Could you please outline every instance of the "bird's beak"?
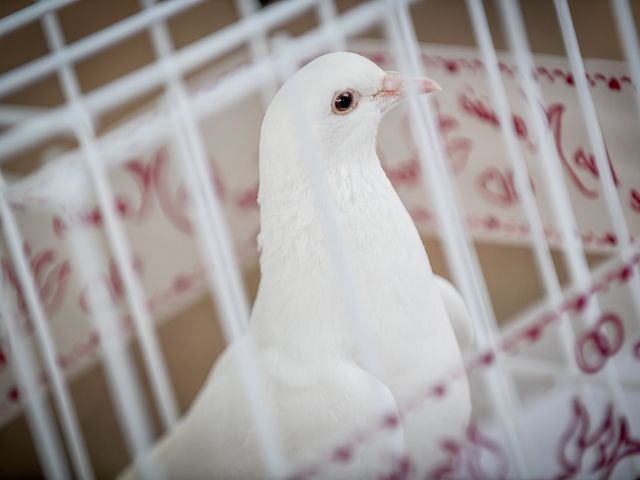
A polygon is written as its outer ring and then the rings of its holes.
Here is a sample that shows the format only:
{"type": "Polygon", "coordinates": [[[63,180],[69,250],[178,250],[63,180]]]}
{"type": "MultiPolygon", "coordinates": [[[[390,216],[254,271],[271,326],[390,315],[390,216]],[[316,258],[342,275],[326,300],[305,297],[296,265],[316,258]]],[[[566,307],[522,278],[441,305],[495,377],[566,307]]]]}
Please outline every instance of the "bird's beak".
{"type": "Polygon", "coordinates": [[[379,97],[392,97],[401,98],[406,97],[410,93],[412,89],[418,94],[424,94],[440,90],[442,89],[439,84],[433,80],[425,77],[419,77],[402,75],[396,72],[387,72],[383,78],[381,88],[376,92],[374,96],[379,97]]]}

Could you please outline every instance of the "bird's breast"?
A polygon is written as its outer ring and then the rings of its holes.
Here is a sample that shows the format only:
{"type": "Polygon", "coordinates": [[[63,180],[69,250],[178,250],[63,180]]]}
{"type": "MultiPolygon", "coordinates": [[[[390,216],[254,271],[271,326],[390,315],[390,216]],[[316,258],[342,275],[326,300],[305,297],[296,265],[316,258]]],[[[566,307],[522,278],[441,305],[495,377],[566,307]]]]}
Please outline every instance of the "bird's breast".
{"type": "Polygon", "coordinates": [[[281,206],[276,213],[266,205],[262,231],[263,250],[261,259],[262,279],[254,311],[252,326],[259,341],[269,346],[274,345],[302,358],[312,355],[333,355],[336,351],[355,356],[354,328],[349,314],[349,302],[356,301],[367,325],[379,345],[385,368],[394,372],[404,372],[448,348],[457,348],[452,330],[433,280],[433,274],[421,240],[412,221],[384,173],[380,170],[356,175],[340,172],[329,181],[330,191],[335,202],[335,231],[329,231],[314,205],[312,196],[299,193],[294,204],[281,206]],[[341,260],[332,255],[330,234],[340,244],[343,254],[341,260]],[[282,222],[275,228],[264,219],[282,222]],[[342,278],[346,268],[352,274],[347,278],[342,278]]]}

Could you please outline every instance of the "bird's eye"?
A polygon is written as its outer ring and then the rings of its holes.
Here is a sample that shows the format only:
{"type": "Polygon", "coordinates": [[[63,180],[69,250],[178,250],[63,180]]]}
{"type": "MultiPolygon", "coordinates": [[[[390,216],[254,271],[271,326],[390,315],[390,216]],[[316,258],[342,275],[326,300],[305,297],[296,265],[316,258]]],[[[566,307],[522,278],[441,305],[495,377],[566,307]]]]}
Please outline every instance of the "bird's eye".
{"type": "Polygon", "coordinates": [[[358,97],[357,93],[351,90],[347,90],[337,93],[334,97],[332,107],[334,113],[341,115],[345,114],[354,109],[358,102],[358,97]]]}

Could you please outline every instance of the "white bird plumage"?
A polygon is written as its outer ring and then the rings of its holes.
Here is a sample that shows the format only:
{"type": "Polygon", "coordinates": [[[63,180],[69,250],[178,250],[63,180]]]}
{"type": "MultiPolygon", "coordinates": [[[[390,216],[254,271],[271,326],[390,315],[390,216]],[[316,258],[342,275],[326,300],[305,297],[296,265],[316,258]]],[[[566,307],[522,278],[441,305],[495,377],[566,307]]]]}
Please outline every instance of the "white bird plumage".
{"type": "MultiPolygon", "coordinates": [[[[246,338],[227,349],[217,363],[191,408],[178,425],[149,453],[170,478],[193,478],[250,479],[267,477],[240,379],[237,352],[249,342],[255,347],[261,373],[287,461],[293,468],[315,459],[358,428],[379,420],[383,412],[397,412],[399,405],[461,364],[461,355],[447,311],[456,319],[456,333],[469,342],[465,305],[451,284],[434,276],[418,232],[382,168],[375,151],[377,127],[383,114],[403,96],[408,78],[384,71],[371,61],[353,53],[339,52],[321,56],[301,69],[286,82],[273,99],[263,121],[260,144],[260,216],[261,280],[246,338]],[[321,169],[328,192],[336,208],[337,225],[362,295],[367,322],[379,345],[383,374],[381,379],[366,370],[359,356],[342,294],[337,288],[325,230],[313,197],[292,101],[300,102],[309,121],[308,132],[317,144],[321,169]],[[336,94],[347,90],[356,94],[357,105],[345,114],[337,114],[331,106],[336,94]]],[[[384,432],[355,451],[351,461],[328,466],[317,475],[321,478],[380,478],[392,467],[392,460],[407,451],[415,474],[423,474],[442,458],[439,443],[443,437],[456,437],[464,431],[470,416],[470,398],[465,378],[452,384],[445,399],[428,401],[403,419],[400,428],[384,432]]],[[[413,79],[417,88],[425,92],[437,89],[433,81],[413,79]]]]}

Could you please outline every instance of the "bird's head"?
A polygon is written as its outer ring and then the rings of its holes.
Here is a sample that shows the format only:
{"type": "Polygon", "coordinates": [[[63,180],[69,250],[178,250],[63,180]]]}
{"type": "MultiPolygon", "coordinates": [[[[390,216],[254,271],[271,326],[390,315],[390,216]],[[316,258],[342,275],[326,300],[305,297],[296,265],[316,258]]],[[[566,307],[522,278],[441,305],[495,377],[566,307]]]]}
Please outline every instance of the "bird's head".
{"type": "Polygon", "coordinates": [[[301,154],[300,140],[302,128],[309,128],[310,137],[322,151],[322,157],[335,161],[350,157],[360,151],[369,151],[374,144],[379,123],[384,114],[413,88],[419,93],[427,93],[441,89],[436,82],[427,78],[409,77],[393,72],[387,72],[365,57],[350,52],[336,52],[320,56],[299,70],[286,82],[275,96],[266,113],[261,134],[261,157],[265,154],[299,159],[301,154]],[[301,106],[306,124],[300,125],[300,117],[294,110],[297,105],[301,106]]]}

